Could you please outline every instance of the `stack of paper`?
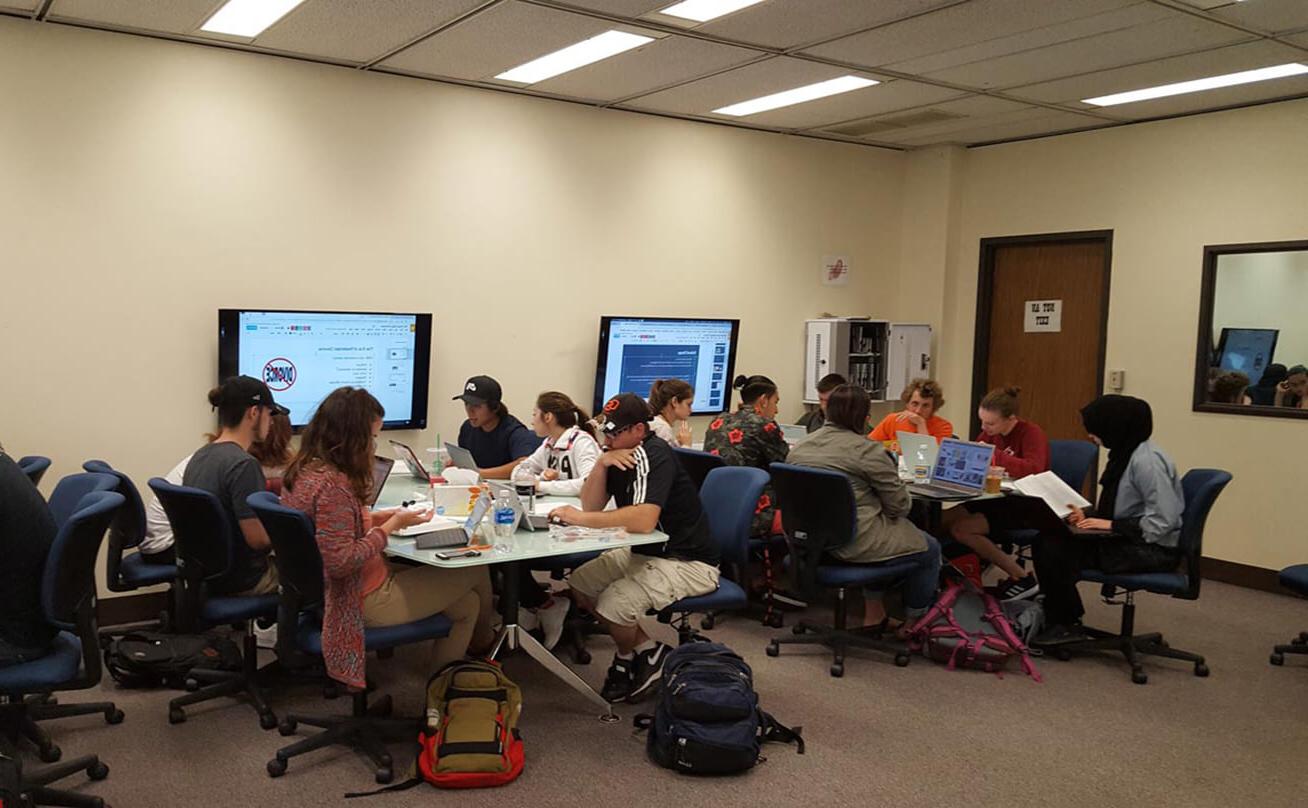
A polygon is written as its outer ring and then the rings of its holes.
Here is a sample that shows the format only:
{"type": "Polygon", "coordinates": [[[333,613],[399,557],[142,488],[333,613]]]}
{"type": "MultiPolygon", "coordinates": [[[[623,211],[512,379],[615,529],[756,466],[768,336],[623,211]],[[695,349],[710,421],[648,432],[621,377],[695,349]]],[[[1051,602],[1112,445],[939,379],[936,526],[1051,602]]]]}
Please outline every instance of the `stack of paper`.
{"type": "Polygon", "coordinates": [[[1072,512],[1072,507],[1086,508],[1092,505],[1081,494],[1070,487],[1051,471],[1028,476],[1014,481],[1013,487],[1024,495],[1041,498],[1061,520],[1072,512]]]}

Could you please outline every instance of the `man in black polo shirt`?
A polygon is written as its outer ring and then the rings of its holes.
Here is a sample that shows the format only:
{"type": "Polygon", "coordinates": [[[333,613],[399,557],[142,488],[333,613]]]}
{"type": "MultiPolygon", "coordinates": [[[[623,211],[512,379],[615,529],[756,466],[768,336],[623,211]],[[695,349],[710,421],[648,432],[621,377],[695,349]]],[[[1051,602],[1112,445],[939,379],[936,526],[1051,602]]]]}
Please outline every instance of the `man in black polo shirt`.
{"type": "Polygon", "coordinates": [[[651,640],[638,625],[639,618],[681,599],[716,591],[719,559],[695,486],[667,443],[650,431],[648,404],[638,396],[624,392],[605,404],[604,449],[581,490],[582,510],[567,506],[553,510],[551,519],[565,524],[592,527],[622,527],[633,533],[648,533],[658,528],[669,535],[666,544],[613,549],[577,569],[568,578],[578,604],[606,623],[617,648],[601,694],[607,701],[635,701],[656,689],[669,646],[651,640]],[[611,497],[617,510],[604,511],[611,497]]]}

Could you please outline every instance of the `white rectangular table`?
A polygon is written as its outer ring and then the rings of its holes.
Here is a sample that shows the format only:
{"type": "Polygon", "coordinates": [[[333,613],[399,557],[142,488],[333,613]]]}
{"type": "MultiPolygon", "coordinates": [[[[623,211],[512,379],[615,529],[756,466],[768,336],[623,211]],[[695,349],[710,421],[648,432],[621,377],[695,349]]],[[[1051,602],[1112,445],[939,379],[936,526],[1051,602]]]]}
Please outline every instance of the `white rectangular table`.
{"type": "MultiPolygon", "coordinates": [[[[499,600],[503,626],[490,655],[495,658],[502,649],[512,650],[520,648],[549,671],[605,710],[600,719],[610,723],[618,720],[611,707],[600,695],[517,623],[519,604],[518,582],[522,563],[545,558],[667,542],[667,535],[659,531],[646,534],[627,534],[625,538],[562,540],[552,537],[549,530],[531,531],[522,528],[512,535],[510,552],[498,552],[487,545],[478,557],[442,559],[436,557],[437,550],[418,550],[415,538],[390,536],[386,555],[441,568],[457,568],[503,564],[503,580],[499,600]]],[[[377,502],[376,508],[399,507],[403,502],[428,497],[428,486],[410,475],[392,475],[377,502]]],[[[579,498],[539,497],[536,512],[541,512],[547,503],[580,507],[579,498]]]]}

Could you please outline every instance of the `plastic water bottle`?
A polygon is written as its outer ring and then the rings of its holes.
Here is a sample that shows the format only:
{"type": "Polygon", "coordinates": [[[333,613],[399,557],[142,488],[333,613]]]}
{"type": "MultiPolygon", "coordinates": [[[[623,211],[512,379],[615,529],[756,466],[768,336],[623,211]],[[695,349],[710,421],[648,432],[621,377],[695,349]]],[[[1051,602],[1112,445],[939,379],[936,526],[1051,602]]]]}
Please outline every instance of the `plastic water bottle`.
{"type": "Polygon", "coordinates": [[[511,501],[505,492],[501,491],[496,496],[493,502],[494,526],[494,548],[497,553],[505,554],[511,551],[511,538],[515,528],[515,511],[511,501]]]}

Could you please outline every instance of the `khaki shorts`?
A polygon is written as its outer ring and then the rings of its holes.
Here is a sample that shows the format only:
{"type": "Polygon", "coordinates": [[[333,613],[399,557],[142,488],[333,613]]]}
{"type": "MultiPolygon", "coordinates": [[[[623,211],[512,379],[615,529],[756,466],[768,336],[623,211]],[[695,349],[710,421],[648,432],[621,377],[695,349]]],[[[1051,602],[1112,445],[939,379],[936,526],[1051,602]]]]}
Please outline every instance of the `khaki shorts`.
{"type": "Polygon", "coordinates": [[[719,569],[706,563],[652,557],[633,553],[630,548],[618,548],[605,553],[575,570],[568,578],[571,588],[596,603],[595,612],[605,620],[618,625],[634,625],[649,611],[658,611],[681,599],[710,593],[718,589],[719,569]]]}

